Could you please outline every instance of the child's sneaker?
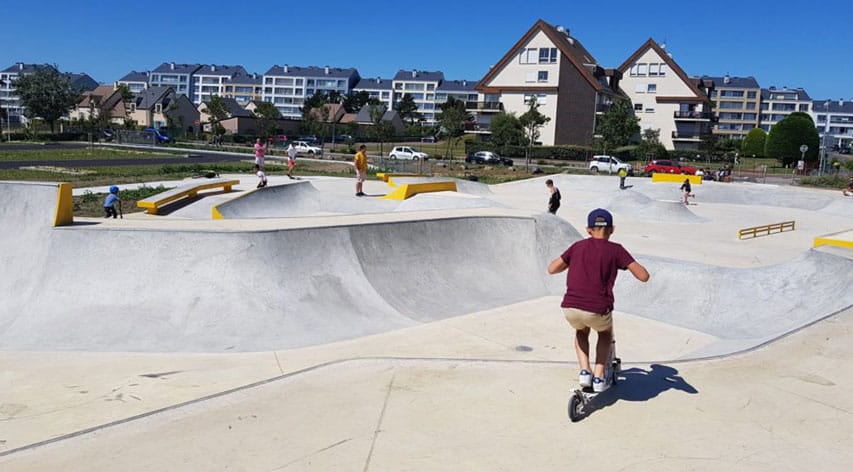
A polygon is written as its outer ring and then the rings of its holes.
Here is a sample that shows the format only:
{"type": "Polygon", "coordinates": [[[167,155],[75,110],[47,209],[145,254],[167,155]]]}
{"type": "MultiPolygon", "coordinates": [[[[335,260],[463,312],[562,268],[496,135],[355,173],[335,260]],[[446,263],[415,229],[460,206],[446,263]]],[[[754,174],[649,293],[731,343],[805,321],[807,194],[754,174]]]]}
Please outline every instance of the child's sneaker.
{"type": "Polygon", "coordinates": [[[595,376],[592,383],[594,393],[600,393],[606,391],[610,385],[603,379],[595,376]]]}
{"type": "Polygon", "coordinates": [[[579,378],[579,384],[581,388],[587,388],[592,386],[592,375],[590,371],[584,369],[580,371],[579,378]]]}

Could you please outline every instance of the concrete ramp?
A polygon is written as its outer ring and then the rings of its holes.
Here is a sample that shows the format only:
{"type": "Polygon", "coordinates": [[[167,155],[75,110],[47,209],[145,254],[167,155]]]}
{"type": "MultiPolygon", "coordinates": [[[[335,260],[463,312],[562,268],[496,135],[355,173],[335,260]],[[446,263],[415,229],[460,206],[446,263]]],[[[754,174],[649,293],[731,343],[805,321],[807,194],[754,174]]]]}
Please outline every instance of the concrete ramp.
{"type": "MultiPolygon", "coordinates": [[[[0,349],[32,350],[232,352],[285,349],[353,338],[563,293],[565,275],[547,276],[546,265],[580,236],[564,219],[546,214],[530,216],[502,215],[417,219],[395,222],[312,228],[247,230],[244,224],[213,229],[166,229],[143,225],[90,222],[54,228],[51,219],[56,202],[56,186],[1,183],[5,198],[0,203],[0,225],[16,230],[0,232],[0,287],[5,295],[0,308],[0,349]]],[[[651,272],[652,280],[642,285],[623,272],[616,285],[616,310],[712,335],[721,340],[688,356],[721,354],[751,347],[853,305],[853,259],[832,251],[812,250],[785,264],[745,269],[727,268],[634,254],[651,272]]],[[[292,191],[312,195],[311,186],[292,186],[292,191]]]]}
{"type": "Polygon", "coordinates": [[[708,220],[695,214],[686,206],[678,200],[659,200],[653,199],[643,193],[628,189],[630,190],[615,190],[605,197],[595,199],[585,204],[590,208],[606,208],[618,216],[623,215],[650,221],[673,223],[700,223],[708,220]]]}

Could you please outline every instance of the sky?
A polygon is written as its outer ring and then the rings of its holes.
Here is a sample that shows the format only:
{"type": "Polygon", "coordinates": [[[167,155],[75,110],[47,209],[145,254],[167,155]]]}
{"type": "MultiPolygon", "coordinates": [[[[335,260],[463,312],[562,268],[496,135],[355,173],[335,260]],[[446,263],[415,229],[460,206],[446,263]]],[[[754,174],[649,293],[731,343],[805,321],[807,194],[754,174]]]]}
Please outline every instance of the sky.
{"type": "Polygon", "coordinates": [[[250,72],[265,73],[272,65],[354,67],[362,77],[392,78],[398,70],[442,71],[449,80],[480,80],[539,19],[564,27],[589,50],[603,68],[616,68],[650,37],[665,46],[689,76],[754,76],[762,87],[803,87],[813,99],[853,99],[853,0],[799,1],[736,1],[696,2],[661,0],[653,2],[620,1],[602,2],[578,1],[432,0],[423,2],[361,1],[328,0],[321,5],[293,0],[155,2],[151,3],[84,0],[73,2],[54,0],[23,1],[1,0],[0,5],[0,70],[18,62],[55,64],[66,72],[85,72],[101,83],[111,83],[129,72],[150,70],[165,62],[242,65],[250,72]]]}

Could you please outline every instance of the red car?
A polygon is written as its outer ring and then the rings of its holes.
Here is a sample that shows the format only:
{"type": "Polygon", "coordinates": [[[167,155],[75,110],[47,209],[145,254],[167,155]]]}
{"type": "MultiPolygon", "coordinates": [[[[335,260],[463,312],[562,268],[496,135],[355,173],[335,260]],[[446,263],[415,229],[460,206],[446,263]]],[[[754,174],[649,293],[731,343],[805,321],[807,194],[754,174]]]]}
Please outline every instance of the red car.
{"type": "Polygon", "coordinates": [[[696,169],[695,167],[684,166],[677,162],[668,160],[653,160],[646,165],[644,172],[648,174],[661,173],[695,175],[696,169]]]}

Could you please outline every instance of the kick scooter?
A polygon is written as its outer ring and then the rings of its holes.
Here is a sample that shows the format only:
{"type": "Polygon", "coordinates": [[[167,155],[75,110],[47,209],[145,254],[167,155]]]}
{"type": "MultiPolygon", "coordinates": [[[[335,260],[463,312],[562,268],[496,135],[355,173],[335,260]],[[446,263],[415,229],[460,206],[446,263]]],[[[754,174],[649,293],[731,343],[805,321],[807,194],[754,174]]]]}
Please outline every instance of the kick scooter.
{"type": "MultiPolygon", "coordinates": [[[[574,389],[568,404],[568,413],[569,417],[572,422],[577,422],[587,413],[586,408],[601,392],[596,393],[590,385],[590,387],[578,388],[574,389]]],[[[621,359],[615,356],[615,335],[611,342],[611,347],[608,361],[605,365],[604,379],[609,388],[616,385],[618,376],[621,371],[621,359]]]]}

